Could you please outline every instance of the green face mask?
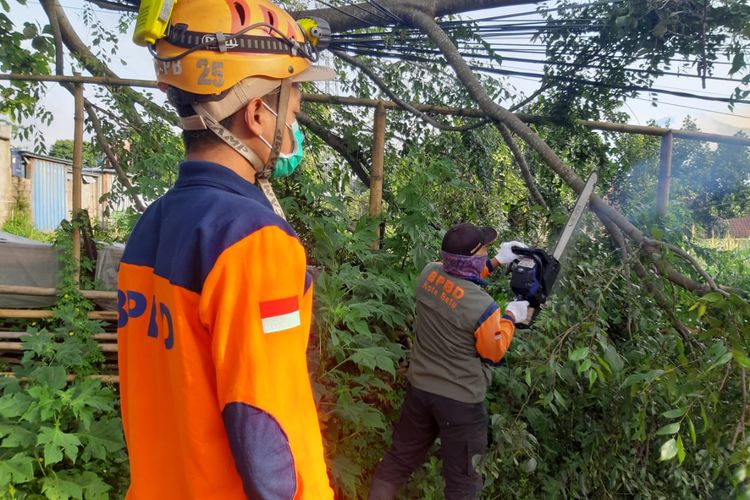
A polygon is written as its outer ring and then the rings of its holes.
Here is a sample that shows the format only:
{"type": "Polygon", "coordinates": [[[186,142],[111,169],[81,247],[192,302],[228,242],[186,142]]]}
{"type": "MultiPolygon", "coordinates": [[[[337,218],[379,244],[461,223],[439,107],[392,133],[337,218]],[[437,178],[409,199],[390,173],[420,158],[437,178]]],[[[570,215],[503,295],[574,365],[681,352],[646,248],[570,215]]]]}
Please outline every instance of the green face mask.
{"type": "Polygon", "coordinates": [[[301,162],[304,154],[302,146],[305,138],[299,128],[297,120],[290,125],[288,125],[293,135],[295,144],[295,148],[293,152],[289,154],[280,154],[275,164],[272,176],[276,178],[289,176],[297,169],[301,162]]]}
{"type": "MultiPolygon", "coordinates": [[[[273,172],[271,176],[273,178],[285,177],[290,175],[297,169],[301,162],[304,154],[302,146],[304,141],[304,137],[296,120],[291,124],[286,124],[292,133],[295,145],[293,152],[288,154],[280,153],[278,158],[274,166],[273,172]]],[[[262,103],[273,115],[278,117],[277,113],[266,104],[262,103]]],[[[264,138],[260,135],[260,139],[271,149],[271,144],[264,138]]]]}

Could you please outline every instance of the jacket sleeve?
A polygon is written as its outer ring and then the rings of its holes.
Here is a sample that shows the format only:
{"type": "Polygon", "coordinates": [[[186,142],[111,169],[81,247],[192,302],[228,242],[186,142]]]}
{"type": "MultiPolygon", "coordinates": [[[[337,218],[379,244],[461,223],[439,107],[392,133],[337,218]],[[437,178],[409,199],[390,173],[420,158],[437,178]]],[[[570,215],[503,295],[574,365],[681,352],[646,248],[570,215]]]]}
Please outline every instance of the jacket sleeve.
{"type": "Polygon", "coordinates": [[[235,243],[222,252],[207,277],[201,295],[200,316],[211,336],[213,367],[196,367],[196,371],[214,369],[217,395],[229,446],[248,498],[332,498],[324,457],[321,433],[307,369],[306,352],[311,318],[312,296],[311,277],[306,273],[304,250],[296,237],[276,226],[265,226],[235,243]]]}
{"type": "Polygon", "coordinates": [[[515,327],[512,321],[508,316],[504,316],[501,310],[497,304],[492,302],[482,315],[477,323],[477,327],[474,333],[476,349],[482,361],[492,365],[497,365],[503,358],[510,344],[514,334],[515,327]]]}
{"type": "Polygon", "coordinates": [[[498,268],[500,266],[493,266],[492,259],[488,258],[484,269],[480,275],[480,278],[484,279],[486,278],[498,268]]]}

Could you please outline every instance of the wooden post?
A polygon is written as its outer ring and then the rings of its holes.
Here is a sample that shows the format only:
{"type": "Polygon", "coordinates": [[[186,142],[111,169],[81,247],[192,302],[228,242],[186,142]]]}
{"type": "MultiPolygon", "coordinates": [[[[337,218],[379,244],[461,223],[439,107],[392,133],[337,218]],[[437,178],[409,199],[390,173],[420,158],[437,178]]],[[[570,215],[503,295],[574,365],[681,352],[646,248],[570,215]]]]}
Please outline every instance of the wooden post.
{"type": "MultiPolygon", "coordinates": [[[[375,107],[374,120],[374,132],[372,150],[372,165],[370,179],[369,215],[372,217],[377,217],[381,214],[382,204],[383,180],[384,164],[385,135],[386,119],[386,112],[384,104],[381,102],[375,107]]],[[[372,249],[380,249],[380,234],[378,238],[373,244],[372,249]]]]}
{"type": "Polygon", "coordinates": [[[669,202],[670,187],[671,179],[673,135],[670,131],[662,136],[661,145],[660,157],[659,174],[657,192],[656,207],[658,216],[662,217],[666,214],[669,202]]]}
{"type": "MultiPolygon", "coordinates": [[[[73,156],[72,179],[72,215],[73,229],[72,240],[73,246],[72,250],[74,262],[76,269],[74,277],[76,282],[80,282],[80,241],[81,237],[77,220],[82,207],[82,163],[83,141],[83,114],[84,110],[83,87],[82,83],[76,83],[74,87],[74,101],[75,105],[74,120],[74,141],[73,156]]],[[[80,77],[80,73],[74,73],[75,76],[80,77]]]]}

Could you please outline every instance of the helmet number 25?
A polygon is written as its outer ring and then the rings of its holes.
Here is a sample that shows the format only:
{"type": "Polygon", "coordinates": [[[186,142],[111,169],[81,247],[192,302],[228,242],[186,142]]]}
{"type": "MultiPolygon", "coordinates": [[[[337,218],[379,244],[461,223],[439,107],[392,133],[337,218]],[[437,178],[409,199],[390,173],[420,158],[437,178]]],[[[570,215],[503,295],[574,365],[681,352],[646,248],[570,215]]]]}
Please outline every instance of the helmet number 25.
{"type": "Polygon", "coordinates": [[[196,66],[197,68],[202,70],[197,83],[200,85],[212,85],[220,88],[224,83],[223,66],[223,62],[212,62],[209,66],[209,62],[206,58],[197,59],[196,66]]]}

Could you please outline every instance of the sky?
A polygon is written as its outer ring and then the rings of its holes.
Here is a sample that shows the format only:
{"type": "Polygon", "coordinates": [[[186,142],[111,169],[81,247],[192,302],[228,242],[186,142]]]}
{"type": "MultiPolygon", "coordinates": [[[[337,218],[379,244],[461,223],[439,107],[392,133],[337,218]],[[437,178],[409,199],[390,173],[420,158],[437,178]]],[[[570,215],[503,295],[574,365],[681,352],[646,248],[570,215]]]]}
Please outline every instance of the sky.
{"type": "MultiPolygon", "coordinates": [[[[629,115],[628,123],[645,125],[651,119],[662,125],[670,124],[677,129],[687,115],[697,119],[701,131],[733,135],[739,129],[750,131],[750,105],[741,104],[730,110],[725,103],[698,100],[666,95],[659,96],[659,104],[655,107],[651,104],[649,96],[642,94],[634,99],[628,99],[622,110],[629,115]]],[[[70,94],[56,84],[50,82],[46,98],[42,104],[56,117],[50,127],[41,127],[48,147],[58,139],[72,139],[73,121],[73,100],[70,94]]],[[[147,49],[133,44],[128,33],[121,36],[118,51],[112,55],[111,67],[121,78],[154,79],[153,67],[147,49]]],[[[706,89],[702,89],[700,79],[665,76],[655,82],[654,87],[688,91],[693,93],[728,97],[736,84],[732,82],[708,81],[706,89]]],[[[27,0],[26,7],[11,1],[11,18],[18,27],[25,21],[37,21],[43,24],[47,19],[38,0],[27,0]]],[[[86,43],[89,31],[83,22],[84,2],[79,0],[60,0],[69,18],[86,43]]],[[[103,22],[108,29],[115,31],[119,13],[93,7],[93,14],[103,22]]],[[[532,92],[538,84],[536,80],[512,76],[510,82],[520,90],[527,93],[532,92]]],[[[474,14],[478,17],[531,10],[529,6],[481,11],[474,14]]],[[[539,65],[507,62],[503,67],[515,70],[539,72],[539,65]]],[[[342,93],[336,84],[332,83],[321,90],[337,95],[342,93]]],[[[89,85],[86,89],[86,97],[93,96],[94,90],[89,85]]],[[[66,59],[66,74],[71,74],[70,61],[66,59]]],[[[30,144],[13,144],[17,147],[32,148],[30,144]]],[[[154,91],[157,99],[162,99],[158,91],[154,91]]]]}

